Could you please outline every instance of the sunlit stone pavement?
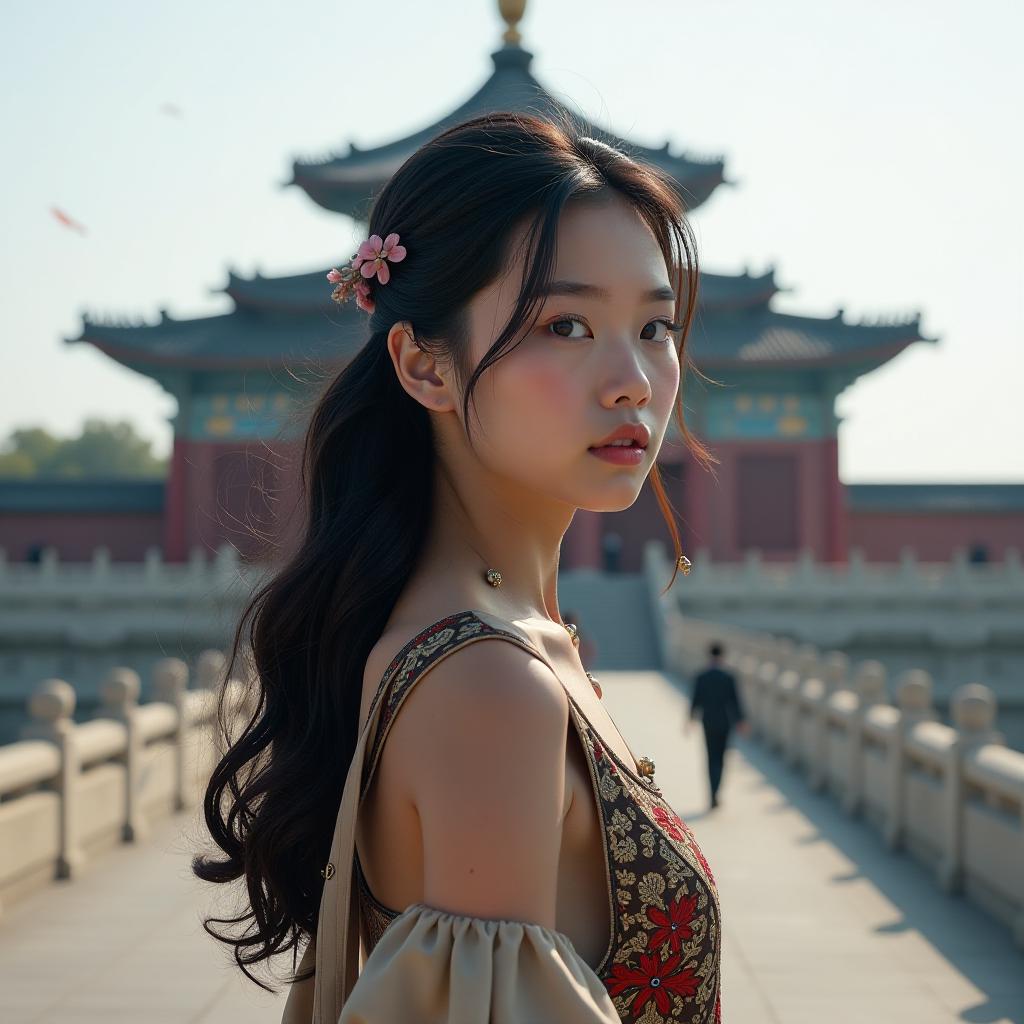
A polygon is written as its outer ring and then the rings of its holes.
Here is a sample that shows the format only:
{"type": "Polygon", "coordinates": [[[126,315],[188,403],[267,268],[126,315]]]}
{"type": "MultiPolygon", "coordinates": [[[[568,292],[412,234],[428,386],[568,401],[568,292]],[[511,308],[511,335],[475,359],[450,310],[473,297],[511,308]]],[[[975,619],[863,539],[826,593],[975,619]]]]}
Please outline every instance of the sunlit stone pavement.
{"type": "MultiPolygon", "coordinates": [[[[655,760],[656,777],[670,803],[692,826],[718,879],[724,914],[723,1019],[726,1024],[919,1024],[1024,1022],[1024,955],[1013,947],[1007,931],[963,900],[942,895],[917,863],[887,850],[871,827],[846,817],[830,798],[812,793],[801,778],[752,740],[740,739],[727,752],[720,808],[708,813],[702,732],[682,734],[686,705],[682,689],[659,672],[605,673],[599,673],[608,708],[635,754],[655,760]]],[[[199,828],[198,811],[157,822],[149,841],[104,853],[72,883],[58,882],[6,908],[0,918],[0,1020],[3,1024],[169,1022],[188,1024],[260,1024],[279,1021],[285,995],[269,995],[243,977],[227,949],[203,932],[202,915],[227,915],[232,904],[190,874],[189,859],[199,828]]]]}

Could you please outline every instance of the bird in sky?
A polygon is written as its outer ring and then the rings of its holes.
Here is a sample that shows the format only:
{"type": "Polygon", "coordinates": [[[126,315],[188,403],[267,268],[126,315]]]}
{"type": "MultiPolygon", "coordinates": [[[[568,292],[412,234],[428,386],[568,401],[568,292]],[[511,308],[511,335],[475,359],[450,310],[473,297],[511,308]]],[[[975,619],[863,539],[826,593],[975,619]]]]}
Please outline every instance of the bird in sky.
{"type": "Polygon", "coordinates": [[[64,226],[77,231],[83,235],[87,233],[85,226],[73,219],[59,207],[51,207],[51,212],[56,219],[64,226]]]}

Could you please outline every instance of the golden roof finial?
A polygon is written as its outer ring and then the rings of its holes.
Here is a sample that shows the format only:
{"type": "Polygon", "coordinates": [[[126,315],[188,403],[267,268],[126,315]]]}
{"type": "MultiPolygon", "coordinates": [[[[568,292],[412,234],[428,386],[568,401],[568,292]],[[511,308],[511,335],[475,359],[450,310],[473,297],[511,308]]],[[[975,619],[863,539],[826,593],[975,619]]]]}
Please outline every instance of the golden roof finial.
{"type": "Polygon", "coordinates": [[[521,37],[515,26],[522,19],[526,4],[526,0],[499,0],[499,7],[500,13],[507,26],[502,38],[506,45],[520,45],[521,37]]]}

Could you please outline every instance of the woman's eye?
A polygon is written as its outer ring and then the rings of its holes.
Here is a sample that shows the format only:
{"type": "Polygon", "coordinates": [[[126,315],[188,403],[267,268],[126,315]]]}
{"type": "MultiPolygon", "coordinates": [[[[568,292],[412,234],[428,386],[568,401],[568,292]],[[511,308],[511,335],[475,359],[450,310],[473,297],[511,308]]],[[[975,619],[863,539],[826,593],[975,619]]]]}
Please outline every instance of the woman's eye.
{"type": "MultiPolygon", "coordinates": [[[[554,328],[557,336],[568,338],[573,337],[570,333],[574,326],[586,328],[586,324],[574,317],[563,317],[548,324],[548,328],[554,328]],[[557,328],[565,327],[568,333],[563,333],[557,328]]],[[[577,335],[574,337],[581,337],[581,335],[577,335]]]]}
{"type": "Polygon", "coordinates": [[[656,320],[647,324],[644,329],[655,328],[655,335],[644,340],[650,340],[662,342],[667,342],[671,340],[669,332],[670,325],[667,321],[661,320],[656,320]],[[656,328],[663,328],[660,332],[656,328]]]}
{"type": "MultiPolygon", "coordinates": [[[[572,340],[587,336],[584,334],[572,334],[574,327],[587,328],[586,322],[575,316],[565,316],[549,323],[546,328],[554,331],[556,336],[572,340]]],[[[653,329],[654,333],[642,333],[643,340],[665,343],[671,340],[669,332],[671,326],[667,321],[658,319],[650,322],[643,328],[643,332],[647,332],[653,329]]]]}

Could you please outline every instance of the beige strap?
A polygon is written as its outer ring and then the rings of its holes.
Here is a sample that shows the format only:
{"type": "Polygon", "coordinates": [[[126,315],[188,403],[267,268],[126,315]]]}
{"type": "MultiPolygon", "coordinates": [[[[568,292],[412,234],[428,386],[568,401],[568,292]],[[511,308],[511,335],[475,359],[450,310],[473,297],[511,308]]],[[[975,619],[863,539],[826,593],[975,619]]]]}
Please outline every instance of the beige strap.
{"type": "Polygon", "coordinates": [[[388,687],[382,685],[358,740],[347,775],[328,859],[334,870],[333,876],[325,881],[319,911],[316,940],[316,966],[312,1020],[313,1024],[336,1024],[344,1003],[359,974],[359,926],[358,905],[352,901],[354,878],[355,828],[367,739],[376,726],[388,687]]]}

